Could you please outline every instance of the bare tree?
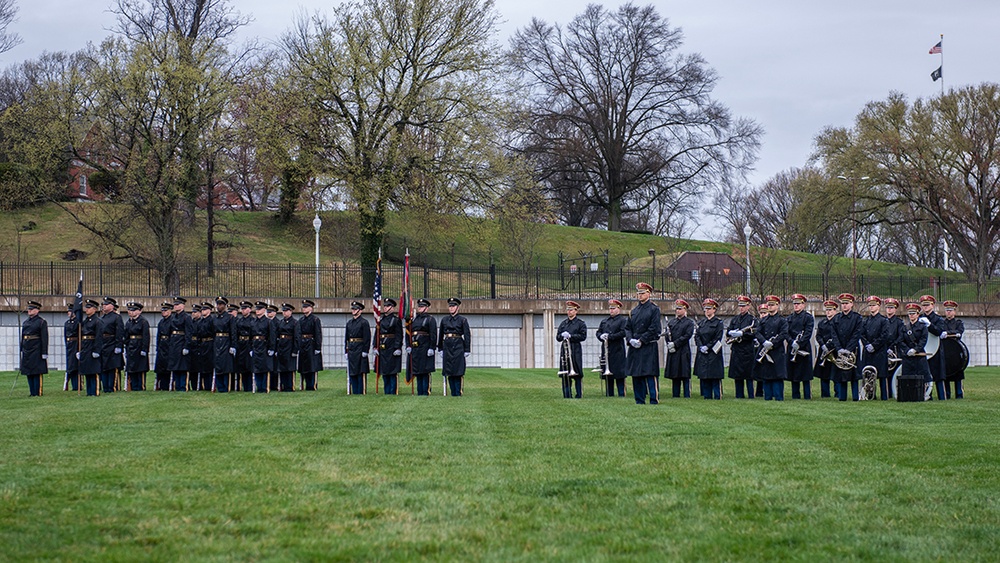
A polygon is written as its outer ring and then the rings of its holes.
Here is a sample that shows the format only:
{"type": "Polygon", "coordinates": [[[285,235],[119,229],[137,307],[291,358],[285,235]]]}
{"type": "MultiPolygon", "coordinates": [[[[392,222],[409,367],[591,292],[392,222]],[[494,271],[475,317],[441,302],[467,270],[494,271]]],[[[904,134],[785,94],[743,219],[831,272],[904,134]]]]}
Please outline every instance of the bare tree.
{"type": "Polygon", "coordinates": [[[8,31],[9,27],[17,20],[17,16],[18,8],[14,0],[0,0],[0,53],[7,52],[22,42],[21,37],[15,33],[8,31]]]}
{"type": "MultiPolygon", "coordinates": [[[[639,7],[628,2],[613,13],[598,5],[590,5],[563,29],[536,19],[513,37],[510,61],[524,82],[526,94],[524,153],[530,156],[560,154],[560,162],[585,175],[586,196],[591,205],[607,210],[609,230],[621,230],[623,216],[644,209],[667,195],[679,192],[698,194],[722,177],[743,172],[754,160],[762,129],[750,120],[733,118],[726,107],[709,97],[718,77],[698,54],[681,55],[682,34],[651,6],[639,7]],[[630,197],[643,189],[643,198],[630,197]]],[[[559,179],[558,169],[547,175],[559,179]]],[[[538,159],[537,166],[545,165],[546,159],[538,159]]]]}

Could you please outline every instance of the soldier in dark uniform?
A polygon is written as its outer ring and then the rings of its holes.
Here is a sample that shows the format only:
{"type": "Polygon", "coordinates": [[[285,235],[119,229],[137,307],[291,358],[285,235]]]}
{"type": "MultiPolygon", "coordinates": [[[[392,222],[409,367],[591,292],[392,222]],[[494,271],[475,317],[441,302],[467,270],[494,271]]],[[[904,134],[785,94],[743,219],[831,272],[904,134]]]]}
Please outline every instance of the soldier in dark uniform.
{"type": "Polygon", "coordinates": [[[699,379],[701,396],[705,399],[721,400],[721,382],[725,375],[724,360],[722,352],[725,331],[723,321],[714,315],[719,305],[716,300],[708,298],[704,300],[702,305],[705,316],[698,324],[694,335],[695,345],[698,351],[694,367],[694,373],[699,379]]]}
{"type": "Polygon", "coordinates": [[[156,327],[156,356],[154,364],[154,371],[155,377],[154,390],[163,391],[169,391],[171,378],[169,366],[170,348],[171,316],[173,306],[172,302],[163,302],[161,305],[161,318],[156,327]]]}
{"type": "Polygon", "coordinates": [[[888,321],[880,312],[882,301],[878,296],[868,296],[869,315],[865,317],[862,329],[862,343],[864,347],[862,367],[871,366],[875,368],[879,382],[881,400],[888,400],[890,395],[890,382],[889,378],[887,348],[889,344],[887,340],[887,329],[888,321]]]}
{"type": "Polygon", "coordinates": [[[410,362],[409,373],[416,378],[417,396],[426,396],[430,395],[430,385],[431,375],[435,370],[437,327],[436,319],[427,313],[430,303],[427,299],[420,298],[416,303],[416,313],[411,324],[410,340],[407,352],[410,362]]]}
{"type": "Polygon", "coordinates": [[[348,389],[348,395],[364,395],[366,391],[367,376],[369,369],[368,351],[371,347],[371,331],[369,323],[362,315],[365,305],[355,300],[351,305],[352,318],[347,321],[345,332],[345,359],[347,363],[348,389]]]}
{"type": "MultiPolygon", "coordinates": [[[[921,313],[919,322],[924,323],[928,330],[928,334],[940,337],[945,330],[944,319],[934,311],[936,300],[932,295],[924,295],[920,297],[921,313]]],[[[938,400],[946,400],[944,381],[945,377],[944,354],[940,352],[928,359],[928,363],[934,388],[937,392],[938,400]]],[[[931,400],[929,392],[926,400],[931,400]]]]}
{"type": "MultiPolygon", "coordinates": [[[[838,345],[837,353],[839,354],[845,351],[853,353],[856,359],[860,358],[860,341],[862,333],[863,318],[857,313],[853,311],[854,297],[851,293],[843,293],[838,297],[841,304],[841,313],[834,318],[834,328],[838,345]]],[[[832,376],[837,392],[838,400],[847,401],[847,387],[849,383],[853,401],[859,401],[859,371],[858,367],[846,370],[841,369],[834,365],[832,376]]]]}
{"type": "Polygon", "coordinates": [[[169,349],[171,353],[168,358],[168,368],[171,372],[172,390],[180,392],[187,391],[189,387],[189,373],[191,369],[191,352],[195,349],[193,321],[190,315],[185,312],[186,299],[179,297],[174,297],[173,309],[170,319],[169,349]]]}
{"type": "Polygon", "coordinates": [[[102,370],[101,355],[100,351],[103,347],[101,324],[100,319],[97,315],[98,302],[88,299],[84,304],[84,315],[80,322],[80,350],[77,354],[80,374],[85,378],[86,396],[98,396],[99,392],[98,377],[102,370]]]}
{"type": "Polygon", "coordinates": [[[443,394],[445,389],[450,389],[451,396],[462,396],[464,391],[464,377],[466,369],[466,360],[471,352],[471,329],[466,318],[458,314],[459,307],[462,302],[458,299],[453,297],[448,300],[449,316],[442,318],[439,324],[437,342],[437,348],[442,357],[442,376],[447,385],[443,385],[443,394]]]}
{"type": "Polygon", "coordinates": [[[281,317],[276,320],[276,330],[275,371],[279,379],[278,391],[289,392],[294,391],[294,376],[297,366],[298,351],[296,347],[296,331],[297,321],[293,316],[294,306],[288,303],[284,303],[281,308],[282,312],[281,317]]]}
{"type": "MultiPolygon", "coordinates": [[[[280,387],[280,379],[277,366],[278,360],[278,350],[275,348],[275,354],[272,360],[272,366],[268,377],[269,383],[269,389],[272,391],[278,391],[280,387]]],[[[277,334],[279,319],[278,313],[279,309],[277,305],[268,303],[266,310],[266,316],[271,322],[276,335],[276,347],[277,345],[277,334]]],[[[292,378],[294,382],[294,367],[293,369],[292,378]]]]}
{"type": "MultiPolygon", "coordinates": [[[[944,329],[940,336],[942,340],[942,346],[945,339],[954,339],[960,341],[965,331],[964,324],[962,320],[956,317],[957,302],[950,300],[946,300],[943,304],[945,311],[945,315],[943,323],[944,329]]],[[[964,376],[964,368],[948,375],[946,371],[945,386],[945,397],[959,399],[964,398],[963,384],[964,376]],[[954,395],[951,394],[952,383],[954,387],[954,395]]],[[[944,357],[943,348],[938,351],[944,357]]]]}
{"type": "Polygon", "coordinates": [[[22,324],[20,344],[20,373],[27,378],[29,390],[29,396],[41,396],[43,389],[43,375],[48,373],[47,361],[48,355],[48,330],[47,321],[39,315],[41,304],[37,301],[28,301],[26,305],[27,317],[22,324]]]}
{"type": "Polygon", "coordinates": [[[812,351],[812,342],[815,320],[812,314],[805,311],[807,299],[802,293],[792,294],[793,312],[786,317],[789,345],[786,370],[788,379],[791,383],[792,399],[800,399],[811,400],[811,382],[813,378],[812,351]]]}
{"type": "Polygon", "coordinates": [[[401,370],[401,360],[403,344],[403,329],[401,321],[394,312],[397,303],[392,299],[383,299],[383,313],[379,322],[379,340],[378,345],[379,363],[377,376],[381,377],[384,383],[384,395],[396,395],[398,375],[401,370]]]}
{"type": "Polygon", "coordinates": [[[199,338],[198,348],[199,381],[198,390],[213,392],[214,365],[215,361],[214,339],[213,303],[203,301],[200,322],[195,331],[199,338]]]}
{"type": "Polygon", "coordinates": [[[201,384],[202,372],[204,368],[201,352],[202,339],[206,333],[204,325],[202,323],[202,305],[196,302],[192,306],[192,312],[190,313],[191,325],[191,344],[188,357],[189,389],[196,391],[201,388],[201,384]]]}
{"type": "Polygon", "coordinates": [[[64,390],[70,389],[73,391],[80,391],[79,361],[75,355],[79,350],[79,320],[76,316],[74,309],[74,304],[70,303],[67,307],[67,319],[64,324],[64,337],[66,353],[66,360],[67,364],[64,385],[64,390]]]}
{"type": "Polygon", "coordinates": [[[129,319],[124,323],[125,345],[125,369],[129,382],[129,388],[133,391],[146,391],[146,374],[149,370],[150,328],[148,321],[142,316],[143,304],[136,302],[130,302],[126,304],[129,319]]]}
{"type": "MultiPolygon", "coordinates": [[[[753,379],[755,382],[755,397],[764,398],[764,388],[763,381],[760,376],[761,364],[755,361],[758,356],[760,343],[756,341],[756,334],[754,337],[754,362],[752,368],[753,379]]],[[[758,331],[760,324],[770,315],[767,303],[761,303],[758,308],[758,313],[759,317],[758,324],[758,331]]]]}
{"type": "Polygon", "coordinates": [[[838,303],[832,299],[823,302],[825,317],[816,324],[816,339],[819,346],[819,350],[814,368],[814,375],[820,379],[821,387],[821,397],[831,397],[830,387],[831,375],[834,366],[831,354],[835,354],[839,346],[835,331],[835,317],[837,313],[838,303]]]}
{"type": "Polygon", "coordinates": [[[307,299],[302,301],[302,308],[303,316],[298,320],[296,342],[298,353],[298,369],[301,380],[301,386],[308,391],[317,391],[318,379],[318,373],[323,370],[323,359],[322,354],[323,334],[321,320],[313,314],[315,303],[307,299]]]}
{"type": "Polygon", "coordinates": [[[267,303],[257,302],[255,306],[255,316],[250,323],[251,345],[250,355],[251,359],[251,368],[254,380],[253,384],[255,393],[269,393],[268,377],[273,363],[276,341],[273,322],[266,316],[267,303]]]}
{"type": "Polygon", "coordinates": [[[244,392],[253,392],[253,385],[252,359],[250,355],[251,347],[251,328],[253,317],[251,313],[253,306],[249,301],[241,301],[240,306],[240,313],[236,318],[237,340],[236,346],[235,369],[238,376],[237,386],[244,392]]]}
{"type": "Polygon", "coordinates": [[[608,301],[609,307],[609,317],[601,321],[596,333],[597,337],[603,344],[605,352],[605,372],[601,376],[605,383],[606,396],[613,397],[617,387],[617,396],[625,397],[625,383],[627,375],[625,334],[626,334],[627,317],[621,314],[622,301],[616,299],[612,299],[608,301]]]}
{"type": "Polygon", "coordinates": [[[895,383],[893,380],[893,376],[897,371],[898,364],[888,362],[889,350],[897,358],[901,360],[902,354],[898,348],[896,340],[897,340],[900,328],[903,323],[902,318],[896,315],[899,305],[899,301],[893,297],[884,299],[886,323],[883,341],[886,342],[887,354],[887,377],[890,383],[889,388],[890,397],[895,397],[895,383]]]}
{"type": "Polygon", "coordinates": [[[683,299],[676,299],[674,305],[675,317],[667,322],[667,326],[665,334],[666,340],[664,377],[672,381],[672,397],[677,398],[681,397],[690,398],[690,387],[692,371],[692,357],[690,342],[696,330],[695,322],[688,316],[689,304],[683,299]]]}
{"type": "Polygon", "coordinates": [[[908,319],[900,325],[896,341],[902,354],[902,364],[901,369],[902,375],[918,375],[924,377],[926,389],[925,398],[930,395],[931,373],[925,351],[928,335],[928,325],[919,320],[926,317],[920,317],[921,306],[916,303],[908,303],[906,307],[908,319]]]}
{"type": "Polygon", "coordinates": [[[223,296],[219,296],[215,300],[216,306],[215,311],[209,318],[209,324],[213,333],[212,354],[212,360],[214,387],[215,392],[227,392],[231,390],[235,359],[237,334],[235,317],[229,311],[229,299],[223,296]]]}
{"type": "Polygon", "coordinates": [[[124,358],[123,354],[125,337],[124,330],[124,324],[117,310],[118,305],[116,299],[109,297],[105,297],[102,306],[101,326],[103,347],[100,353],[102,361],[101,384],[103,392],[110,393],[120,389],[119,373],[124,367],[124,358]]]}
{"type": "Polygon", "coordinates": [[[649,300],[653,286],[643,281],[636,285],[638,303],[632,310],[626,326],[626,338],[630,347],[627,358],[628,372],[632,379],[635,400],[637,404],[645,404],[647,395],[651,404],[658,404],[659,353],[657,344],[661,335],[660,308],[649,300]]]}
{"type": "Polygon", "coordinates": [[[564,398],[569,398],[573,396],[572,388],[575,383],[575,398],[582,398],[583,359],[581,342],[586,340],[586,323],[576,316],[580,305],[574,301],[566,301],[567,317],[561,322],[556,332],[556,340],[561,344],[560,361],[560,371],[564,398]]]}
{"type": "Polygon", "coordinates": [[[784,401],[784,382],[787,377],[787,364],[785,350],[785,344],[788,338],[787,321],[777,312],[780,305],[780,298],[775,295],[769,295],[765,300],[768,310],[768,316],[761,320],[759,329],[755,337],[764,355],[757,362],[757,373],[764,388],[764,400],[784,401]]]}
{"type": "Polygon", "coordinates": [[[727,336],[731,347],[729,377],[735,380],[735,395],[736,399],[749,398],[754,398],[753,368],[755,360],[754,341],[753,335],[757,328],[758,321],[751,311],[752,302],[748,296],[739,296],[737,300],[738,312],[729,322],[727,336]],[[747,391],[744,395],[744,386],[747,391]]]}

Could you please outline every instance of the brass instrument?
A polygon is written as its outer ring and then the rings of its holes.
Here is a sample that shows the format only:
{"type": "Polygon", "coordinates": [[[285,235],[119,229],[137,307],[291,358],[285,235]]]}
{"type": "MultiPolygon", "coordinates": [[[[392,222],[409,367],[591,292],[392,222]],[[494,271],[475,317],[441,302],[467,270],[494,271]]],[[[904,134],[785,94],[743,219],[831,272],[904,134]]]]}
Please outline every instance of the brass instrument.
{"type": "Polygon", "coordinates": [[[770,350],[762,346],[761,347],[761,351],[757,359],[757,363],[762,363],[766,359],[769,363],[774,364],[774,360],[769,353],[770,350]]]}
{"type": "Polygon", "coordinates": [[[609,347],[608,340],[604,339],[602,342],[601,352],[599,360],[599,366],[590,371],[593,372],[601,373],[601,378],[604,379],[611,374],[609,367],[608,359],[609,347]]]}
{"type": "Polygon", "coordinates": [[[899,358],[895,350],[891,348],[887,351],[888,363],[888,369],[889,373],[894,372],[898,366],[902,363],[902,358],[899,358]]]}
{"type": "Polygon", "coordinates": [[[569,340],[567,339],[562,341],[561,355],[560,360],[560,369],[557,374],[560,377],[571,377],[580,375],[574,370],[572,354],[569,340]]]}
{"type": "Polygon", "coordinates": [[[756,332],[758,328],[757,324],[757,320],[758,319],[754,318],[751,320],[751,324],[746,327],[738,329],[744,332],[742,336],[734,338],[726,337],[724,342],[728,345],[735,343],[742,342],[744,336],[752,336],[756,332]]]}
{"type": "Polygon", "coordinates": [[[859,390],[859,400],[874,400],[876,395],[877,369],[873,366],[867,366],[863,368],[862,377],[862,384],[859,390]]]}
{"type": "Polygon", "coordinates": [[[604,360],[602,376],[605,379],[612,374],[612,373],[609,367],[609,348],[608,339],[603,340],[604,356],[604,360]]]}
{"type": "Polygon", "coordinates": [[[670,326],[668,321],[665,325],[665,330],[661,333],[661,337],[665,336],[664,357],[664,364],[666,364],[670,353],[669,346],[672,341],[672,336],[670,326]]]}
{"type": "Polygon", "coordinates": [[[809,352],[801,350],[799,346],[799,340],[803,335],[805,331],[801,331],[795,338],[791,347],[790,351],[791,355],[790,362],[795,363],[799,357],[809,356],[811,354],[809,352]]]}
{"type": "Polygon", "coordinates": [[[834,359],[834,364],[837,368],[846,371],[855,370],[857,358],[855,353],[845,350],[839,351],[834,359]]]}

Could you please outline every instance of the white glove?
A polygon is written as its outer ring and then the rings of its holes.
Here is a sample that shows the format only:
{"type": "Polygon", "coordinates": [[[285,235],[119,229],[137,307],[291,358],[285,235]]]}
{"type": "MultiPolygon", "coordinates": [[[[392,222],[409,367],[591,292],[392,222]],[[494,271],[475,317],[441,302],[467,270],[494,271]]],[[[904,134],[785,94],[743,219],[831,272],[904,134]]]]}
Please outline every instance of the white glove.
{"type": "Polygon", "coordinates": [[[41,356],[42,360],[47,360],[48,357],[47,354],[44,354],[41,356]]]}
{"type": "Polygon", "coordinates": [[[75,355],[76,359],[79,360],[80,358],[80,352],[76,352],[75,355]]]}
{"type": "Polygon", "coordinates": [[[875,349],[873,345],[869,343],[869,344],[866,345],[865,350],[869,353],[873,353],[875,349]]]}
{"type": "Polygon", "coordinates": [[[565,331],[561,333],[561,338],[562,336],[563,340],[567,340],[570,339],[571,334],[568,332],[565,331]]]}
{"type": "Polygon", "coordinates": [[[115,348],[114,349],[114,354],[120,354],[122,353],[122,349],[117,347],[115,348]]]}
{"type": "Polygon", "coordinates": [[[361,354],[363,358],[367,358],[368,357],[368,353],[366,352],[362,352],[362,354],[361,354]]]}
{"type": "Polygon", "coordinates": [[[916,353],[915,349],[912,349],[912,348],[907,351],[907,356],[911,356],[911,357],[916,355],[916,353]]]}
{"type": "Polygon", "coordinates": [[[743,334],[741,330],[730,330],[727,335],[731,338],[738,338],[742,336],[743,334]]]}
{"type": "Polygon", "coordinates": [[[236,354],[236,350],[234,347],[230,347],[229,350],[230,355],[235,356],[236,354]]]}
{"type": "Polygon", "coordinates": [[[949,337],[949,333],[945,331],[940,334],[940,338],[947,338],[949,337]]]}
{"type": "Polygon", "coordinates": [[[254,353],[253,355],[253,350],[250,350],[249,352],[249,356],[252,357],[253,357],[254,353]]]}
{"type": "Polygon", "coordinates": [[[707,354],[708,352],[708,347],[703,345],[699,347],[699,352],[703,354],[707,354]]]}
{"type": "Polygon", "coordinates": [[[291,356],[294,357],[298,357],[298,352],[292,352],[291,356]]]}
{"type": "Polygon", "coordinates": [[[274,350],[268,350],[267,353],[268,356],[270,357],[274,355],[274,350]]]}
{"type": "Polygon", "coordinates": [[[845,349],[841,348],[842,349],[838,349],[838,355],[843,355],[848,353],[849,351],[845,349]]]}
{"type": "Polygon", "coordinates": [[[672,341],[667,343],[667,350],[672,353],[676,351],[676,347],[674,341],[673,343],[672,341]]]}
{"type": "Polygon", "coordinates": [[[95,359],[100,357],[100,354],[96,352],[92,352],[92,358],[96,358],[95,359]]]}
{"type": "Polygon", "coordinates": [[[140,355],[143,357],[145,357],[147,356],[147,352],[145,351],[140,351],[140,355]]]}
{"type": "Polygon", "coordinates": [[[319,355],[321,352],[321,350],[314,350],[314,355],[319,355]]]}
{"type": "Polygon", "coordinates": [[[599,339],[602,341],[606,341],[607,340],[609,335],[607,333],[603,333],[599,335],[599,339]]]}
{"type": "Polygon", "coordinates": [[[189,354],[189,350],[187,349],[182,349],[182,355],[186,355],[185,356],[189,354]]]}
{"type": "Polygon", "coordinates": [[[470,352],[464,352],[464,357],[467,358],[470,356],[470,352]]]}
{"type": "Polygon", "coordinates": [[[765,340],[762,345],[765,350],[769,350],[773,348],[773,343],[769,340],[765,340]]]}
{"type": "Polygon", "coordinates": [[[393,351],[392,355],[395,356],[401,356],[402,353],[401,350],[397,349],[393,351]]]}
{"type": "Polygon", "coordinates": [[[931,323],[928,317],[920,317],[917,321],[926,326],[930,326],[931,323]]]}
{"type": "Polygon", "coordinates": [[[349,356],[347,352],[344,353],[345,360],[349,359],[349,356]]]}
{"type": "Polygon", "coordinates": [[[634,348],[639,348],[641,345],[641,341],[633,338],[629,342],[630,345],[634,348]]]}
{"type": "Polygon", "coordinates": [[[412,353],[412,347],[406,347],[406,352],[408,355],[412,353]]]}
{"type": "Polygon", "coordinates": [[[427,354],[428,357],[434,357],[435,353],[434,349],[428,349],[427,354]]]}

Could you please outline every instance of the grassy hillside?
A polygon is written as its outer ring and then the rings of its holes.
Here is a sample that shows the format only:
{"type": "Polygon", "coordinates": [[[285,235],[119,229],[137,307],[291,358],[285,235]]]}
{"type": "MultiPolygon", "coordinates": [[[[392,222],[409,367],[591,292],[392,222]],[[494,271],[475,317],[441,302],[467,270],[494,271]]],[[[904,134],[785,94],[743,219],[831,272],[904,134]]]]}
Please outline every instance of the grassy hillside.
{"type": "MultiPolygon", "coordinates": [[[[417,216],[402,213],[390,215],[385,248],[387,261],[401,261],[405,248],[409,248],[415,262],[446,268],[452,264],[463,266],[487,266],[491,258],[500,265],[512,263],[511,253],[500,240],[495,223],[453,216],[417,216]]],[[[603,263],[603,251],[608,250],[610,268],[626,265],[643,268],[652,267],[649,249],[655,250],[658,269],[665,267],[682,251],[706,251],[731,253],[741,263],[744,259],[744,245],[624,233],[551,225],[539,225],[538,241],[534,248],[535,264],[544,267],[557,267],[560,251],[567,258],[579,258],[582,252],[594,255],[603,263]]],[[[221,263],[261,262],[311,264],[314,259],[314,234],[311,213],[300,213],[290,226],[279,225],[270,212],[221,212],[217,215],[216,260],[221,263]]],[[[72,219],[58,207],[51,204],[0,215],[0,261],[11,262],[20,260],[37,262],[62,261],[64,253],[72,249],[87,252],[86,261],[109,261],[112,257],[91,234],[73,223],[72,219]]],[[[322,213],[321,256],[323,263],[355,262],[358,254],[357,224],[349,214],[340,212],[322,213]]],[[[775,259],[787,274],[819,274],[825,270],[826,257],[796,252],[779,251],[775,259]]],[[[939,276],[944,273],[938,270],[859,260],[857,266],[860,275],[923,277],[939,276]]],[[[181,242],[185,260],[202,262],[206,260],[205,216],[201,212],[196,219],[194,233],[181,242]]],[[[834,261],[831,274],[847,277],[851,271],[851,259],[839,258],[834,261]]],[[[752,249],[752,260],[756,257],[757,249],[752,249]]]]}

